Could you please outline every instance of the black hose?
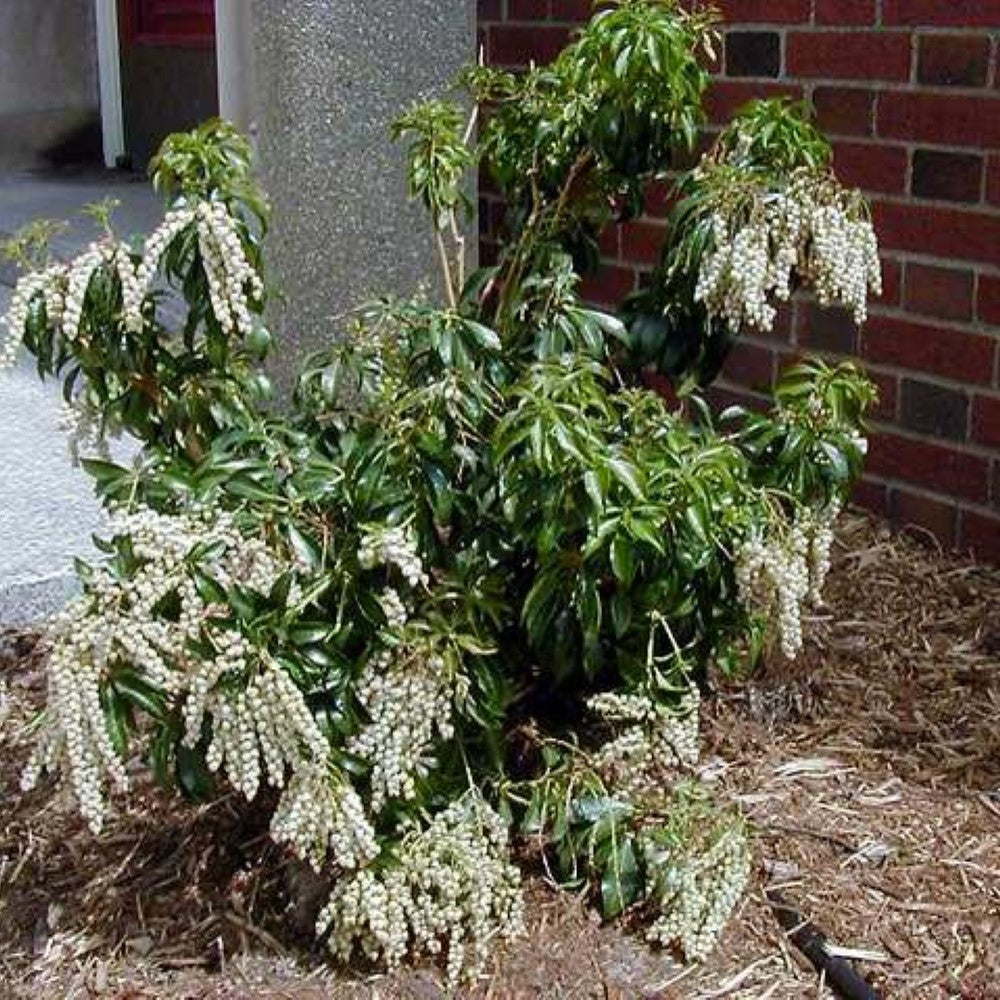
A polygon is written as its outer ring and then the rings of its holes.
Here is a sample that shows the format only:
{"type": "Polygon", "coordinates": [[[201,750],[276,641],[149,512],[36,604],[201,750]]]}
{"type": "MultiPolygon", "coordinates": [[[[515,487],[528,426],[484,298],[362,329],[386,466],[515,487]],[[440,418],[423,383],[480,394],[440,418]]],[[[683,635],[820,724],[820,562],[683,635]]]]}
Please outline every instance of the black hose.
{"type": "Polygon", "coordinates": [[[842,958],[830,956],[826,950],[827,937],[809,922],[775,890],[766,890],[766,896],[779,922],[794,945],[807,957],[818,973],[823,974],[827,985],[845,1000],[883,1000],[882,995],[861,976],[850,962],[842,958]]]}

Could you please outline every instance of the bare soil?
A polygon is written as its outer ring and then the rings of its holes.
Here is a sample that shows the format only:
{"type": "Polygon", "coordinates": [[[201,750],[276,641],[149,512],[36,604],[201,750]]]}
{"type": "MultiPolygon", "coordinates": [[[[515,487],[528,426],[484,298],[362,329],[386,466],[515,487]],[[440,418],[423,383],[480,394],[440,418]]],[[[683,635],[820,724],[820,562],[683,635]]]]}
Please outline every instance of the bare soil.
{"type": "MultiPolygon", "coordinates": [[[[942,553],[866,519],[852,516],[841,529],[827,607],[808,621],[808,650],[795,664],[775,659],[748,682],[720,684],[705,708],[702,777],[747,814],[756,832],[755,880],[714,954],[703,965],[684,967],[615,926],[602,926],[579,900],[556,892],[537,877],[529,879],[529,933],[463,995],[473,1000],[538,997],[553,1000],[726,997],[783,1000],[834,996],[782,932],[764,892],[776,889],[836,945],[865,953],[855,966],[888,998],[1000,999],[1000,572],[942,553]]],[[[387,977],[330,969],[309,942],[293,867],[270,845],[263,828],[230,798],[196,809],[142,784],[99,839],[82,827],[68,792],[50,787],[24,795],[16,782],[30,745],[31,721],[44,695],[42,652],[31,636],[0,637],[0,671],[13,693],[14,708],[3,729],[0,786],[0,1000],[99,998],[112,1000],[430,1000],[444,995],[434,968],[387,977]]]]}

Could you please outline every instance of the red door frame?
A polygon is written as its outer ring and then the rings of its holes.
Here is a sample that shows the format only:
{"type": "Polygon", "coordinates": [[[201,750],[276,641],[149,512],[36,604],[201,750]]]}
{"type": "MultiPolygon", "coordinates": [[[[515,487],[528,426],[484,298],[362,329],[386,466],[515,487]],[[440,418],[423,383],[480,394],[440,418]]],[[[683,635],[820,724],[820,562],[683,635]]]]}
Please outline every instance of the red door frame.
{"type": "Polygon", "coordinates": [[[127,45],[206,46],[215,45],[215,27],[214,0],[119,0],[120,31],[123,43],[127,45]]]}

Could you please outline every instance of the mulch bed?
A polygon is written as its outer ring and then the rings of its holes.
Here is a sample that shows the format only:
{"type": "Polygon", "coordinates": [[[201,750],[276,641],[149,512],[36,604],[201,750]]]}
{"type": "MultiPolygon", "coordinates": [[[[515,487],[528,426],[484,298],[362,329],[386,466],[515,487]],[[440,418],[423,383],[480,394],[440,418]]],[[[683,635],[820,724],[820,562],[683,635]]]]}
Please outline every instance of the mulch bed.
{"type": "MultiPolygon", "coordinates": [[[[476,998],[746,998],[782,1000],[835,996],[784,934],[766,897],[773,890],[839,947],[864,956],[855,967],[888,998],[1000,998],[1000,572],[940,552],[861,517],[850,517],[840,530],[827,607],[808,621],[806,653],[795,663],[774,660],[748,683],[722,683],[706,707],[702,778],[743,809],[757,831],[755,880],[711,959],[686,969],[613,927],[601,927],[580,901],[552,891],[539,878],[529,881],[530,932],[468,996],[476,998]]],[[[382,977],[334,973],[311,951],[305,927],[296,928],[295,874],[233,798],[194,810],[145,785],[100,839],[81,826],[68,793],[49,789],[22,795],[16,781],[30,742],[30,719],[43,695],[42,665],[32,637],[7,635],[0,639],[0,670],[14,694],[14,710],[4,726],[0,778],[0,1000],[87,998],[122,1000],[411,1000],[443,996],[430,969],[382,977]]]]}

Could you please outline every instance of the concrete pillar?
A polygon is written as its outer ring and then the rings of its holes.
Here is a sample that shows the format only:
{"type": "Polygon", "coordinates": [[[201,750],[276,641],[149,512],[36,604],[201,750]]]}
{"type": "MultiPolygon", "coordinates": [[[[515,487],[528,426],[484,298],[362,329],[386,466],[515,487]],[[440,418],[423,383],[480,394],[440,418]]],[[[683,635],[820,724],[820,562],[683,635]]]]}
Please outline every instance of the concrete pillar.
{"type": "Polygon", "coordinates": [[[443,94],[459,68],[475,58],[475,0],[218,0],[222,113],[235,115],[255,136],[262,180],[275,208],[268,257],[271,277],[286,299],[275,307],[272,323],[280,340],[275,375],[285,388],[303,353],[334,341],[340,315],[368,299],[388,293],[407,294],[434,274],[434,257],[427,219],[420,207],[406,203],[402,150],[388,139],[389,124],[401,110],[418,99],[443,94]],[[232,72],[234,61],[221,55],[229,48],[238,53],[241,44],[225,37],[230,32],[249,34],[250,75],[232,72]]]}

